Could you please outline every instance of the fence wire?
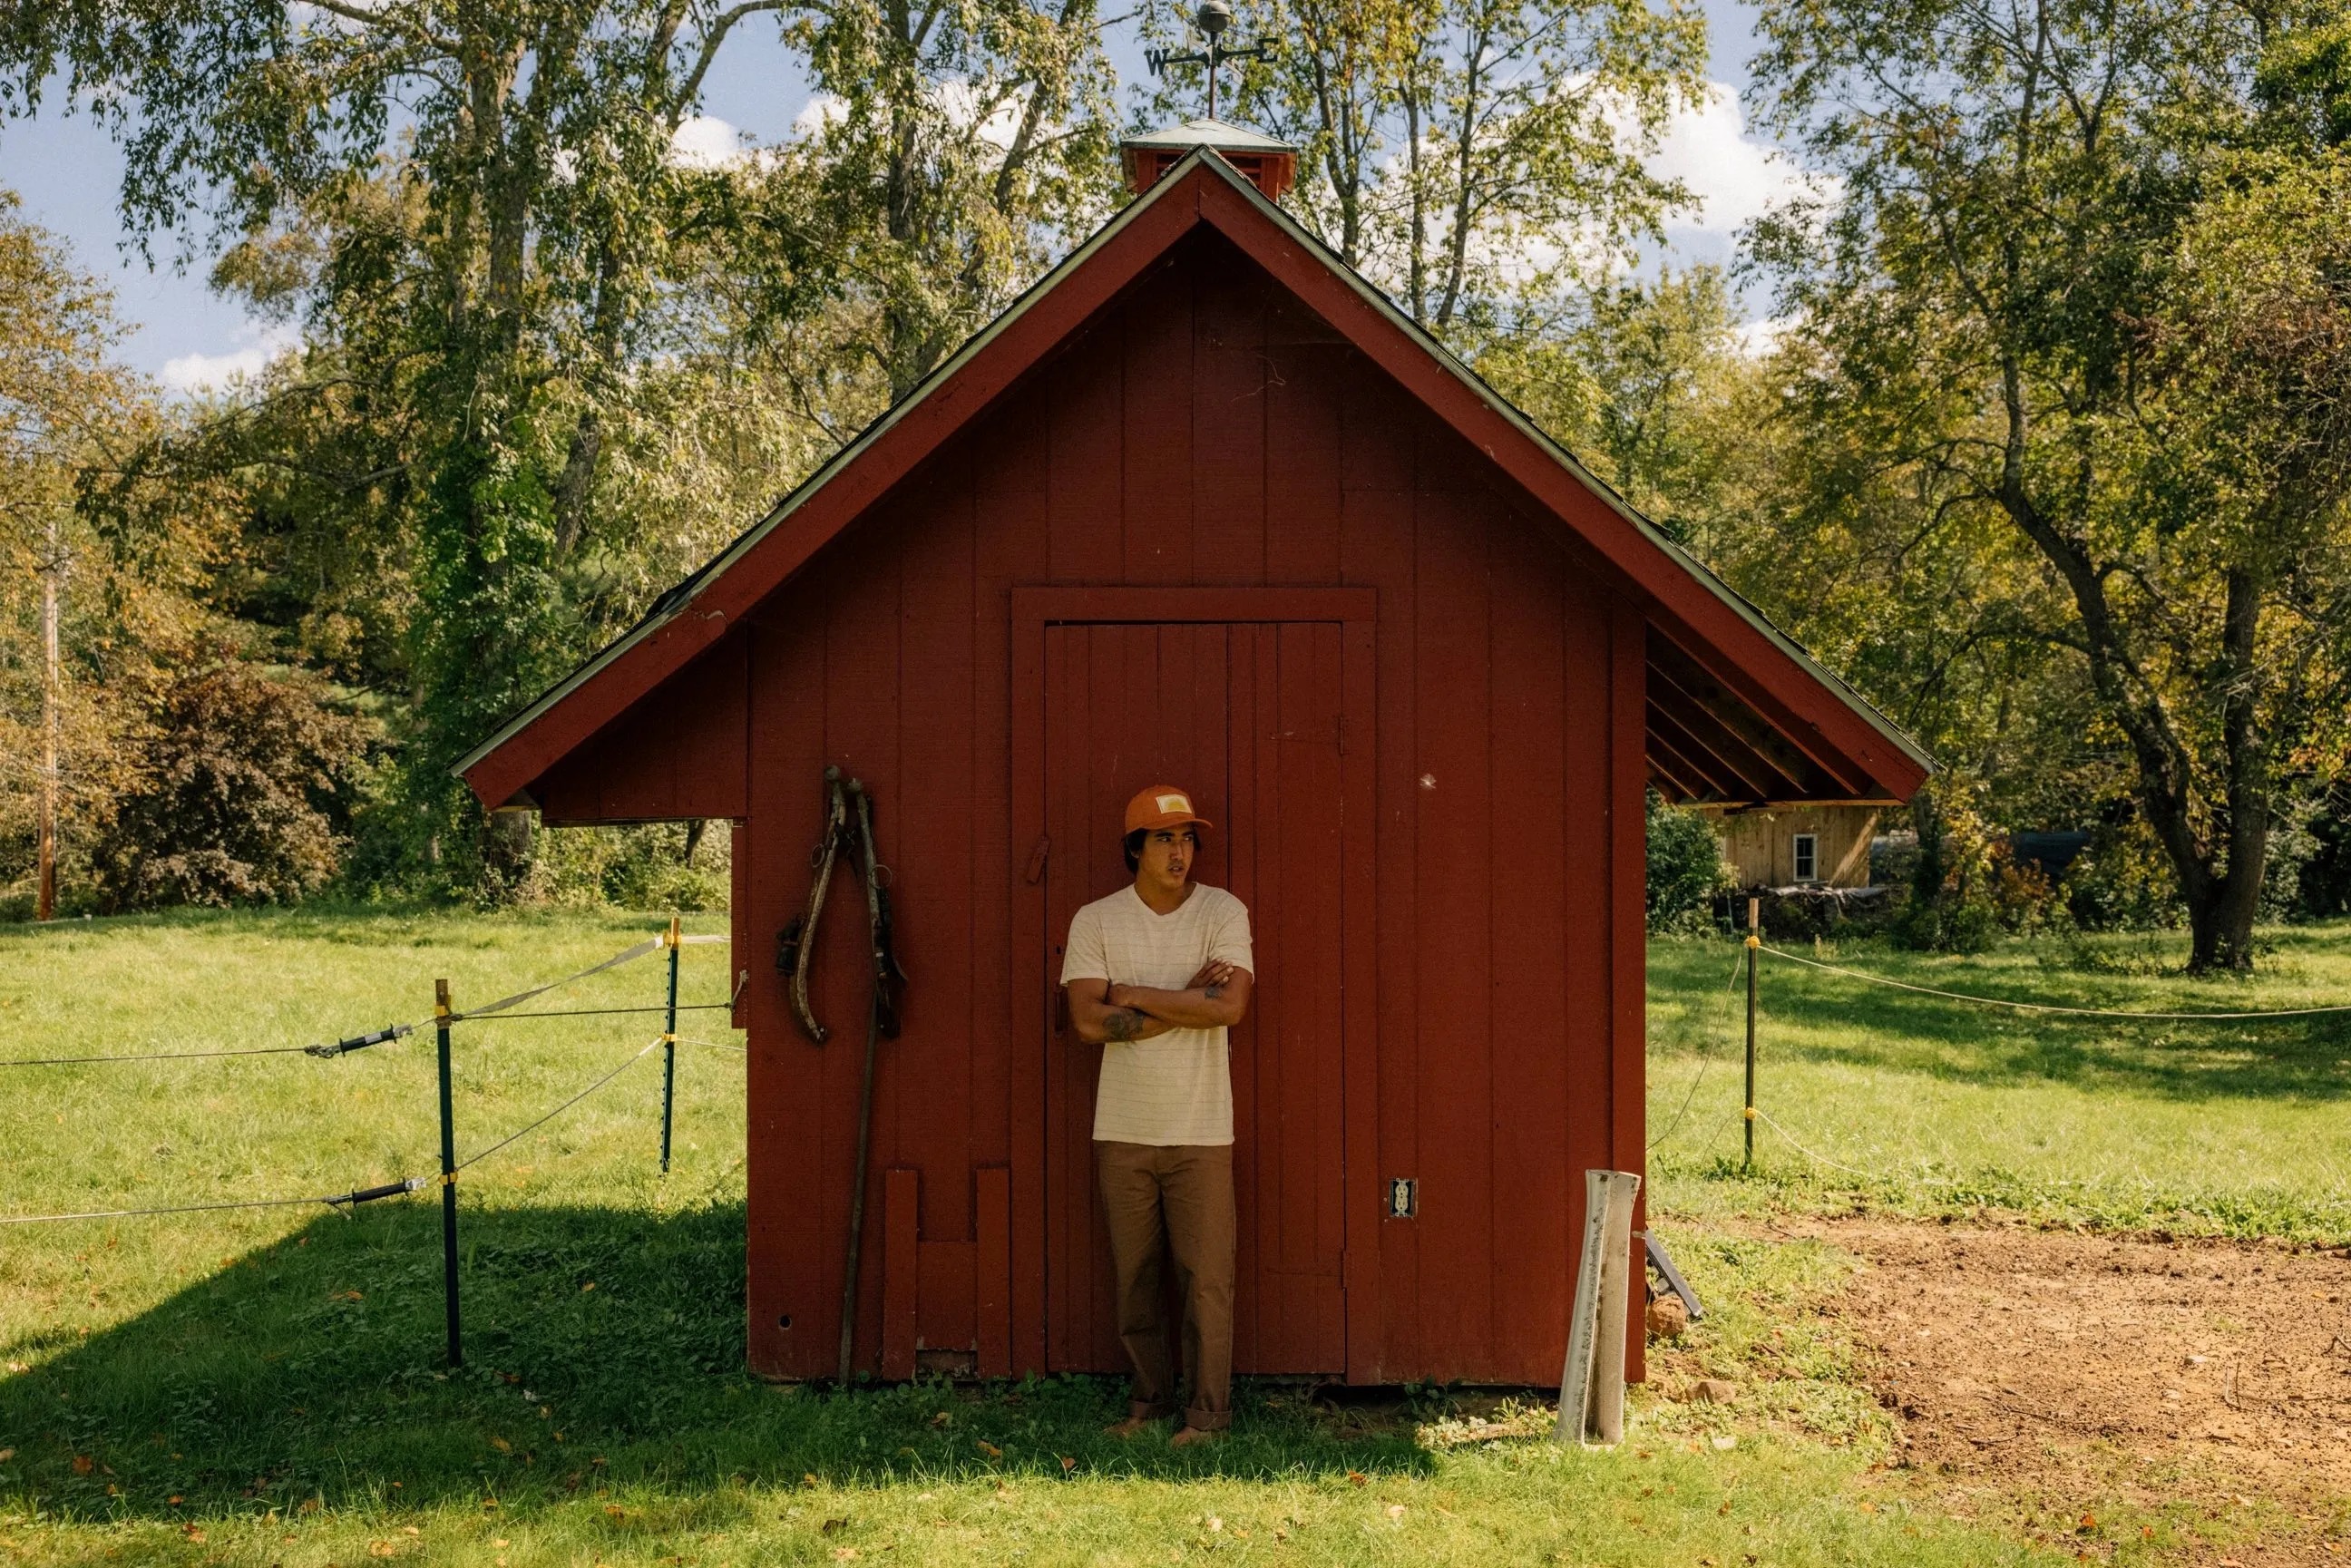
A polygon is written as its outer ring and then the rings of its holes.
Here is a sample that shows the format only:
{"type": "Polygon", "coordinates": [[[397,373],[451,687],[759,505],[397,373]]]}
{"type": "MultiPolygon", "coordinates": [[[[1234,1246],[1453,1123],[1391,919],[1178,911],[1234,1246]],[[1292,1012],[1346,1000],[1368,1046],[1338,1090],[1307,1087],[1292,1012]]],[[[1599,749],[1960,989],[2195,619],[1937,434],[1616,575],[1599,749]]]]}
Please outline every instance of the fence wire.
{"type": "MultiPolygon", "coordinates": [[[[0,1069],[298,1054],[330,1059],[381,1043],[394,1041],[445,1021],[435,1015],[357,1036],[305,1046],[225,1048],[196,1051],[115,1053],[52,1058],[0,1059],[0,1069]]],[[[581,971],[540,984],[481,1007],[451,1013],[445,1022],[454,1025],[506,1014],[507,1019],[632,1015],[669,1011],[662,1006],[541,1010],[519,1014],[508,1011],[525,1001],[663,949],[666,937],[658,936],[633,946],[581,971]]],[[[720,934],[682,936],[681,945],[723,944],[732,939],[720,934]]],[[[676,1011],[714,1010],[735,1006],[733,998],[725,1002],[679,1005],[676,1011]]]]}
{"type": "Polygon", "coordinates": [[[1904,982],[1764,946],[1761,950],[1798,964],[1873,984],[1947,999],[2024,1011],[2158,1021],[2239,1021],[2321,1016],[2351,1013],[2351,1005],[2299,1009],[2238,1011],[2151,1011],[2088,1008],[1979,996],[1904,982]]]}

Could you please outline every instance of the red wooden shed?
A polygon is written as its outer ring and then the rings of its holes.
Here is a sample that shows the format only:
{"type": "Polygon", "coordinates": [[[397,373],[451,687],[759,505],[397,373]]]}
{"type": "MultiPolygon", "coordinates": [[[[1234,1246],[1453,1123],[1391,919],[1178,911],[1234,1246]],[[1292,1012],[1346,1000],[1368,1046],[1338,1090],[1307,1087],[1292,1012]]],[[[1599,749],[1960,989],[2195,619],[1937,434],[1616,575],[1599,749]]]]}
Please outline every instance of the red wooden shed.
{"type": "Polygon", "coordinates": [[[1899,802],[1926,777],[1928,760],[1865,704],[1592,476],[1268,199],[1289,171],[1252,143],[1254,183],[1213,150],[1129,160],[1156,182],[760,522],[460,766],[486,806],[536,808],[549,825],[722,817],[734,822],[733,929],[748,1040],[748,1351],[760,1372],[810,1378],[833,1370],[868,974],[852,894],[829,915],[816,991],[831,1044],[800,1036],[768,954],[805,897],[827,763],[872,787],[909,985],[902,1035],[881,1051],[857,1362],[882,1375],[1123,1370],[1088,1145],[1097,1053],[1067,1032],[1057,1007],[1058,946],[1075,907],[1123,883],[1119,807],[1144,783],[1182,782],[1213,821],[1197,873],[1251,905],[1260,977],[1254,1015],[1232,1035],[1240,1233],[1236,1370],[1385,1384],[1422,1378],[1545,1385],[1561,1375],[1586,1167],[1644,1168],[1644,789],[1698,800],[1899,802]],[[1416,1184],[1412,1213],[1391,1212],[1395,1180],[1416,1184]]]}

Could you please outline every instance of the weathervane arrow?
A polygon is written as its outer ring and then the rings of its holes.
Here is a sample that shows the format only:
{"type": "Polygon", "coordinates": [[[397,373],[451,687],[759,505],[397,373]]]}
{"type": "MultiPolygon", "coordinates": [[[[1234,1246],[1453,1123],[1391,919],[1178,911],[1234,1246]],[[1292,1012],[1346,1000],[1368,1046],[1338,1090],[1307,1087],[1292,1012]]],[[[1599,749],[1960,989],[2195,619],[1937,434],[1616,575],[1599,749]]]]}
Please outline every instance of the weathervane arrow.
{"type": "Polygon", "coordinates": [[[1274,45],[1263,40],[1247,47],[1225,47],[1220,40],[1234,20],[1229,0],[1203,0],[1195,16],[1196,26],[1207,40],[1207,50],[1174,53],[1163,47],[1146,49],[1145,61],[1155,75],[1163,76],[1170,66],[1198,63],[1208,68],[1207,119],[1217,119],[1217,68],[1228,60],[1249,57],[1270,58],[1276,50],[1274,45]]]}

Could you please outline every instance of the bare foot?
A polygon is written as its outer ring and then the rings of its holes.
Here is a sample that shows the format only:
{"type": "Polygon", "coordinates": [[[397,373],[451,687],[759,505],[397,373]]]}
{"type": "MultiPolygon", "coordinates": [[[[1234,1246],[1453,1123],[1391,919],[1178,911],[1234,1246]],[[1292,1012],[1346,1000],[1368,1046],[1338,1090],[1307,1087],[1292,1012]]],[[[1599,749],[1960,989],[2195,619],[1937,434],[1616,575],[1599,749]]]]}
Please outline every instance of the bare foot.
{"type": "Polygon", "coordinates": [[[1106,1427],[1105,1431],[1107,1435],[1123,1439],[1132,1438],[1158,1424],[1154,1417],[1135,1416],[1106,1427]]]}
{"type": "Polygon", "coordinates": [[[1170,1440],[1170,1446],[1176,1448],[1211,1443],[1217,1440],[1219,1434],[1214,1431],[1194,1427],[1187,1425],[1176,1434],[1170,1440]]]}

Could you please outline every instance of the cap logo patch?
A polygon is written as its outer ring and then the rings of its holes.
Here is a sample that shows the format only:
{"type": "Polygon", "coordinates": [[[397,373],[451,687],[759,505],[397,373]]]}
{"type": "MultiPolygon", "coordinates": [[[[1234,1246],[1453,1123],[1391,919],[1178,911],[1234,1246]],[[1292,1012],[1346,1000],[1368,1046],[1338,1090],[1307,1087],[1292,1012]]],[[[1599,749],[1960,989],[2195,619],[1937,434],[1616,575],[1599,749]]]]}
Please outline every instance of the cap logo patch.
{"type": "Polygon", "coordinates": [[[1191,803],[1186,796],[1179,794],[1162,794],[1155,797],[1155,803],[1162,813],[1189,813],[1192,810],[1191,803]]]}

